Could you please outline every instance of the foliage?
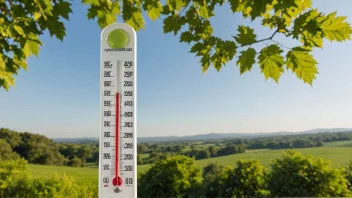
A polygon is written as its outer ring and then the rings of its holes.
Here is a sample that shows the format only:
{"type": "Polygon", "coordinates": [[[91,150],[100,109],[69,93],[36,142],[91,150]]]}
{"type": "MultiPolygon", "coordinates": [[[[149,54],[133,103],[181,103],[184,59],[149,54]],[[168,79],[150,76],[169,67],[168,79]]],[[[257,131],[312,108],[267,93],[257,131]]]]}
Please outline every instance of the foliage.
{"type": "Polygon", "coordinates": [[[83,167],[84,164],[83,163],[81,159],[75,156],[71,158],[67,164],[68,165],[74,167],[83,167]]]}
{"type": "Polygon", "coordinates": [[[7,143],[11,145],[11,148],[13,148],[17,146],[18,146],[21,141],[21,139],[20,134],[13,130],[11,130],[7,128],[0,128],[0,139],[2,139],[6,141],[7,143]]]}
{"type": "Polygon", "coordinates": [[[352,192],[352,160],[350,160],[350,161],[346,169],[347,169],[346,172],[346,177],[349,183],[349,188],[352,192]]]}
{"type": "Polygon", "coordinates": [[[76,144],[59,144],[48,138],[42,135],[30,133],[26,132],[22,133],[12,130],[5,128],[0,128],[0,141],[2,153],[1,155],[5,155],[5,153],[16,153],[27,160],[31,163],[38,164],[59,165],[63,165],[65,164],[71,166],[79,167],[83,166],[85,162],[98,162],[99,158],[99,152],[98,143],[76,144]]]}
{"type": "Polygon", "coordinates": [[[98,162],[99,158],[99,151],[98,144],[79,144],[67,143],[63,143],[59,145],[59,150],[62,155],[67,159],[67,165],[76,167],[83,166],[85,162],[98,162]]]}
{"type": "MultiPolygon", "coordinates": [[[[261,1],[243,0],[211,0],[207,1],[193,0],[169,0],[165,1],[155,0],[81,0],[82,4],[88,4],[88,19],[96,20],[101,29],[115,22],[119,14],[122,20],[138,31],[145,28],[145,20],[143,16],[143,10],[151,20],[155,20],[162,17],[164,34],[171,33],[179,36],[180,42],[192,44],[190,51],[200,58],[203,73],[211,66],[218,71],[238,55],[237,64],[240,68],[241,74],[251,70],[256,62],[266,79],[271,78],[277,82],[286,68],[296,74],[298,78],[311,85],[318,72],[317,63],[312,54],[313,48],[322,48],[324,40],[343,42],[350,39],[351,27],[346,21],[346,16],[337,16],[336,12],[325,14],[311,7],[311,0],[265,0],[261,1]],[[227,2],[232,12],[241,15],[248,21],[260,20],[262,25],[273,31],[272,35],[266,38],[259,38],[251,27],[238,24],[238,33],[231,40],[225,40],[214,35],[214,30],[210,21],[215,15],[215,8],[224,6],[227,2]],[[299,41],[301,45],[290,47],[286,47],[274,40],[274,36],[278,34],[299,41]],[[256,51],[252,46],[261,42],[268,42],[266,47],[256,51]]],[[[69,0],[46,0],[42,1],[16,0],[0,0],[0,86],[7,90],[16,83],[14,77],[20,69],[27,70],[27,59],[31,54],[38,56],[42,43],[39,37],[47,30],[52,37],[55,36],[62,41],[66,35],[66,29],[63,20],[69,20],[69,15],[72,11],[69,0]]]]}
{"type": "Polygon", "coordinates": [[[194,160],[188,157],[184,156],[173,156],[166,159],[160,161],[154,164],[145,174],[141,175],[140,181],[138,183],[138,189],[139,197],[176,197],[194,194],[194,190],[201,184],[201,169],[194,164],[194,160]]]}
{"type": "Polygon", "coordinates": [[[194,158],[197,160],[242,153],[249,149],[249,150],[256,149],[280,149],[303,148],[320,147],[324,146],[324,143],[340,141],[352,140],[352,132],[332,132],[330,133],[304,134],[285,135],[262,137],[258,137],[235,139],[223,139],[199,141],[180,141],[170,142],[148,143],[139,143],[138,147],[143,149],[137,150],[139,154],[149,154],[139,159],[139,165],[144,164],[152,164],[168,155],[181,154],[194,158]]]}
{"type": "Polygon", "coordinates": [[[54,198],[75,197],[80,198],[84,198],[97,197],[97,185],[84,185],[75,183],[73,178],[65,176],[46,177],[32,178],[27,168],[27,162],[22,159],[15,161],[0,161],[0,197],[13,197],[30,198],[28,197],[46,198],[50,197],[54,198]]]}
{"type": "Polygon", "coordinates": [[[275,159],[271,167],[271,174],[268,183],[268,187],[273,197],[274,196],[288,196],[295,197],[293,196],[310,197],[339,197],[351,195],[348,189],[348,182],[345,177],[344,171],[340,169],[330,167],[330,162],[308,155],[304,155],[294,151],[288,151],[283,153],[282,159],[275,159]]]}
{"type": "Polygon", "coordinates": [[[235,168],[227,168],[227,169],[221,180],[222,186],[224,187],[223,192],[223,196],[230,197],[261,197],[269,194],[265,188],[266,182],[265,172],[264,167],[260,165],[258,161],[254,160],[239,160],[235,168]]]}
{"type": "Polygon", "coordinates": [[[12,148],[11,148],[10,144],[9,144],[4,140],[0,139],[0,161],[7,160],[14,160],[19,158],[19,155],[17,153],[13,152],[12,148]]]}
{"type": "Polygon", "coordinates": [[[221,180],[220,179],[224,170],[225,167],[216,163],[209,163],[208,165],[203,168],[203,175],[202,173],[203,181],[203,195],[206,197],[221,197],[221,191],[220,184],[221,180]]]}
{"type": "Polygon", "coordinates": [[[25,133],[20,133],[21,141],[18,146],[14,147],[14,151],[20,155],[22,157],[23,157],[31,163],[37,164],[58,165],[63,165],[65,161],[65,158],[60,154],[58,145],[50,139],[42,135],[29,133],[27,132],[23,132],[25,133]]]}

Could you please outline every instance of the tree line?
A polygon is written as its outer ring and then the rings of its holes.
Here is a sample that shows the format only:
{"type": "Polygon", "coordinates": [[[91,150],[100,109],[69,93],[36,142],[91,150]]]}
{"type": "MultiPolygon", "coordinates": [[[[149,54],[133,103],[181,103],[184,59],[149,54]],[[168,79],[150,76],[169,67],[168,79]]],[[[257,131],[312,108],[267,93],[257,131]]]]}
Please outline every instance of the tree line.
{"type": "MultiPolygon", "coordinates": [[[[137,145],[137,150],[138,154],[137,159],[137,164],[152,164],[158,161],[174,155],[184,155],[193,158],[197,160],[234,154],[242,153],[249,149],[282,149],[301,148],[318,147],[323,146],[325,142],[341,141],[352,140],[352,132],[340,132],[336,133],[325,133],[264,137],[215,140],[199,141],[191,141],[160,143],[142,143],[137,145]],[[148,156],[143,158],[140,154],[148,154],[148,156]]],[[[0,145],[3,156],[5,151],[9,153],[5,155],[18,155],[26,159],[29,163],[36,164],[82,167],[87,163],[92,163],[97,165],[99,160],[99,142],[73,143],[58,143],[43,135],[26,132],[19,132],[5,128],[0,128],[0,145]]]]}
{"type": "Polygon", "coordinates": [[[99,159],[99,144],[97,143],[82,144],[64,143],[57,143],[43,135],[26,132],[19,132],[5,128],[0,128],[0,155],[8,157],[9,155],[12,160],[18,157],[23,158],[32,164],[55,165],[59,166],[64,165],[68,166],[81,167],[87,162],[98,163],[99,159]]]}
{"type": "Polygon", "coordinates": [[[142,143],[137,145],[137,150],[138,154],[146,154],[150,155],[146,158],[138,157],[138,164],[151,164],[161,159],[165,159],[166,157],[179,154],[188,156],[198,160],[199,159],[203,159],[228,155],[242,153],[249,149],[284,149],[303,148],[320,147],[324,145],[324,143],[338,141],[343,141],[352,140],[352,132],[339,132],[335,133],[325,133],[293,135],[287,135],[267,137],[246,138],[200,141],[185,141],[162,143],[142,143]]]}

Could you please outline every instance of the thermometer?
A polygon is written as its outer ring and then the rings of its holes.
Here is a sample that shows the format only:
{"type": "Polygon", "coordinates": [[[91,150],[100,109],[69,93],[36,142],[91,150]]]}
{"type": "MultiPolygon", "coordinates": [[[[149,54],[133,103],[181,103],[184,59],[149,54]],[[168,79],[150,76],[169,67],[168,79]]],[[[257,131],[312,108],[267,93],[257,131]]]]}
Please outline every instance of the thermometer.
{"type": "Polygon", "coordinates": [[[136,56],[136,34],[135,30],[126,24],[113,23],[102,30],[101,37],[100,88],[100,97],[101,105],[100,109],[101,117],[99,161],[99,198],[137,198],[137,189],[136,180],[137,176],[136,149],[136,56]]]}

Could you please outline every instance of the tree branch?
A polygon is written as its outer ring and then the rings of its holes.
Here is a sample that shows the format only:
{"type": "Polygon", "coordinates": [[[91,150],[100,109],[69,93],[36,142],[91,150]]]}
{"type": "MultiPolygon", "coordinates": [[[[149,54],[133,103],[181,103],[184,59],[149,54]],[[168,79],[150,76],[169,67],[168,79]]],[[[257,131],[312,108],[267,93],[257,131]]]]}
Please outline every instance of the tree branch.
{"type": "Polygon", "coordinates": [[[178,15],[179,17],[184,11],[184,9],[185,11],[187,7],[188,9],[189,4],[190,6],[191,0],[189,0],[186,6],[182,9],[178,15]]]}
{"type": "Polygon", "coordinates": [[[290,50],[293,48],[291,48],[286,46],[280,43],[279,42],[272,39],[271,40],[271,41],[281,46],[290,50]]]}
{"type": "Polygon", "coordinates": [[[268,40],[272,40],[272,39],[278,31],[278,29],[269,37],[264,39],[258,40],[254,42],[246,44],[240,46],[238,47],[243,47],[254,44],[268,40]]]}

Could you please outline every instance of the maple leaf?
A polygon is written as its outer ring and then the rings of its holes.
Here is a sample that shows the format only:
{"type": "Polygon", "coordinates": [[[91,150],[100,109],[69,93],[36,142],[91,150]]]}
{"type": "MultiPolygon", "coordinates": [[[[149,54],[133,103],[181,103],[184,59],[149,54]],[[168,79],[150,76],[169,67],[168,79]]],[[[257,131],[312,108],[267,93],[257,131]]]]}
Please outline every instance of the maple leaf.
{"type": "Polygon", "coordinates": [[[236,64],[240,66],[240,73],[241,75],[247,71],[250,71],[252,67],[255,62],[256,50],[252,48],[248,48],[247,50],[241,51],[241,55],[240,55],[238,60],[236,64]]]}
{"type": "Polygon", "coordinates": [[[247,26],[242,26],[242,25],[238,27],[239,34],[235,37],[234,37],[237,42],[242,45],[246,45],[251,44],[255,42],[256,42],[256,36],[253,29],[247,26]]]}
{"type": "Polygon", "coordinates": [[[301,47],[295,47],[287,53],[286,58],[286,64],[287,68],[291,70],[295,73],[298,78],[311,85],[314,79],[315,81],[315,77],[317,73],[318,75],[318,70],[316,66],[317,62],[311,54],[309,54],[310,50],[305,49],[301,47]]]}
{"type": "Polygon", "coordinates": [[[284,59],[282,55],[280,54],[284,51],[277,46],[278,45],[273,44],[269,46],[262,49],[258,58],[259,59],[259,63],[261,70],[264,75],[266,79],[271,78],[278,82],[279,79],[284,70],[283,67],[284,63],[284,59]]]}
{"type": "Polygon", "coordinates": [[[351,31],[351,27],[349,23],[345,21],[347,17],[345,16],[340,16],[336,17],[336,12],[330,13],[332,14],[327,15],[325,20],[320,24],[320,27],[324,33],[324,36],[331,41],[336,41],[340,42],[351,39],[350,34],[352,33],[351,31]]]}

